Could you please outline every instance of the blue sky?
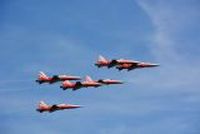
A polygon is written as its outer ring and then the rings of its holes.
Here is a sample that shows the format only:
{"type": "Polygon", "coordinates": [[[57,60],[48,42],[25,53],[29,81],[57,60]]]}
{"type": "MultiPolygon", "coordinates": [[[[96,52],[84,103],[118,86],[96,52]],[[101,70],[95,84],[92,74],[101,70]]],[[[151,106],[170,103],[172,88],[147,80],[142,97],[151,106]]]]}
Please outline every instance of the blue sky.
{"type": "Polygon", "coordinates": [[[112,134],[191,134],[200,134],[200,91],[199,89],[200,69],[199,55],[200,51],[199,43],[200,45],[200,16],[199,12],[200,4],[199,0],[128,0],[124,1],[120,0],[103,0],[99,1],[89,0],[79,0],[69,1],[61,0],[57,1],[51,0],[46,1],[32,0],[1,0],[0,5],[0,56],[1,66],[0,72],[1,76],[0,80],[0,104],[1,108],[0,115],[1,122],[0,127],[0,132],[7,134],[46,133],[51,134],[58,133],[83,134],[81,133],[112,134]],[[59,83],[51,86],[47,85],[37,85],[34,81],[41,70],[51,75],[61,73],[79,75],[83,77],[88,74],[95,79],[102,78],[122,79],[127,83],[123,85],[104,87],[95,89],[91,88],[79,90],[75,92],[69,91],[62,91],[59,87],[59,83]],[[94,63],[99,54],[109,58],[129,58],[139,60],[155,62],[162,65],[158,68],[147,69],[128,72],[119,72],[113,69],[98,69],[94,67],[94,63]],[[58,103],[67,103],[84,105],[84,108],[73,110],[56,112],[51,114],[46,113],[42,114],[37,113],[35,109],[39,100],[43,100],[51,104],[58,103]]]}

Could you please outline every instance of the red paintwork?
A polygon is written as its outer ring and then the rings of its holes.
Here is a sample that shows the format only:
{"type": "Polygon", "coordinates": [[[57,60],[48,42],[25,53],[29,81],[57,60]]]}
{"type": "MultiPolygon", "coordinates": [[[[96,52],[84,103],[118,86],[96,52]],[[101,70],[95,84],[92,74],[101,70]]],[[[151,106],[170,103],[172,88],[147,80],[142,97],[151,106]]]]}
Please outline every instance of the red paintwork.
{"type": "Polygon", "coordinates": [[[101,67],[107,67],[110,63],[112,61],[110,61],[106,59],[102,56],[100,55],[96,63],[95,64],[96,66],[101,67]]]}
{"type": "Polygon", "coordinates": [[[111,62],[98,61],[97,62],[95,65],[101,67],[107,67],[110,63],[111,62]]]}
{"type": "Polygon", "coordinates": [[[41,84],[44,83],[51,83],[49,84],[54,83],[59,81],[72,80],[79,80],[82,79],[78,76],[63,75],[58,75],[56,78],[56,79],[53,77],[49,77],[45,74],[42,72],[40,72],[37,80],[35,81],[41,84]]]}
{"type": "Polygon", "coordinates": [[[122,68],[127,69],[133,65],[131,64],[122,64],[117,66],[120,68],[122,68]]]}
{"type": "Polygon", "coordinates": [[[96,87],[101,86],[101,83],[100,83],[93,81],[85,81],[81,83],[83,86],[84,87],[96,87]]]}
{"type": "Polygon", "coordinates": [[[58,76],[61,81],[70,80],[79,80],[82,79],[78,76],[75,76],[65,75],[58,75],[58,76]]]}
{"type": "Polygon", "coordinates": [[[61,87],[64,88],[75,88],[76,84],[77,83],[73,83],[67,80],[63,82],[61,87]]]}
{"type": "MultiPolygon", "coordinates": [[[[88,76],[86,76],[85,81],[81,82],[80,81],[80,86],[78,86],[78,89],[84,87],[97,87],[101,86],[101,83],[99,83],[93,80],[88,76]]],[[[77,87],[76,83],[73,83],[69,81],[64,81],[60,87],[64,89],[70,88],[71,89],[77,89],[77,87]]]]}
{"type": "Polygon", "coordinates": [[[113,60],[109,60],[100,55],[96,63],[95,64],[96,66],[101,67],[108,67],[109,68],[117,65],[126,64],[134,64],[138,63],[138,61],[130,60],[123,59],[113,60]],[[113,63],[114,62],[116,63],[113,63]]]}
{"type": "Polygon", "coordinates": [[[82,106],[79,105],[65,104],[49,105],[48,106],[45,102],[41,101],[38,106],[37,111],[42,112],[53,112],[59,110],[70,109],[79,108],[82,106]]]}
{"type": "Polygon", "coordinates": [[[114,60],[110,60],[106,59],[102,56],[99,56],[99,57],[96,64],[95,65],[99,67],[106,67],[110,68],[116,66],[118,67],[115,67],[121,70],[124,69],[130,69],[128,70],[138,68],[155,67],[158,66],[157,64],[147,63],[134,60],[122,59],[114,60]]]}
{"type": "Polygon", "coordinates": [[[144,68],[155,67],[160,66],[158,64],[154,64],[150,63],[141,62],[139,63],[134,65],[132,64],[122,64],[117,66],[118,69],[128,69],[135,68],[133,69],[140,68],[144,68]]]}
{"type": "Polygon", "coordinates": [[[121,64],[134,64],[139,63],[139,61],[129,60],[123,59],[119,59],[118,61],[117,59],[118,65],[121,64]]]}
{"type": "Polygon", "coordinates": [[[98,81],[92,80],[93,79],[89,76],[86,76],[85,79],[86,80],[81,83],[83,86],[84,87],[97,87],[101,86],[101,83],[96,82],[98,81]]]}
{"type": "Polygon", "coordinates": [[[39,76],[38,79],[40,81],[44,81],[48,82],[52,81],[52,78],[50,77],[39,76]]]}

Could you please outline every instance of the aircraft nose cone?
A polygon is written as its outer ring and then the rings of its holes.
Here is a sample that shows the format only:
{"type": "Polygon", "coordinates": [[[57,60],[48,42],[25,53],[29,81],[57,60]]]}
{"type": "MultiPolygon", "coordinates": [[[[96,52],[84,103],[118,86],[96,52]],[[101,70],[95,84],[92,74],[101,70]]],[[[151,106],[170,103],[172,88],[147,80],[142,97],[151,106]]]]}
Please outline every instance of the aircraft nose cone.
{"type": "Polygon", "coordinates": [[[82,105],[78,105],[78,106],[75,107],[77,108],[83,108],[83,106],[82,105]]]}
{"type": "Polygon", "coordinates": [[[159,64],[155,64],[152,66],[156,67],[161,66],[159,64]]]}

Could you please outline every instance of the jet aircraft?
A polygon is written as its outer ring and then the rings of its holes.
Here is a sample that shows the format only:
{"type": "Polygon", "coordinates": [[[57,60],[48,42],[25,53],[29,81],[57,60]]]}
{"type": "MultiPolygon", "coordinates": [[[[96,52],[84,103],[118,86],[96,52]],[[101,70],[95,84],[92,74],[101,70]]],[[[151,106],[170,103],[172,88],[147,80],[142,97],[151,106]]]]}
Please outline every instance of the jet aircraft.
{"type": "Polygon", "coordinates": [[[48,83],[51,84],[59,81],[72,80],[78,80],[82,79],[78,76],[63,75],[55,75],[51,77],[47,76],[44,72],[39,72],[38,79],[35,81],[38,82],[40,84],[44,83],[48,83]]]}
{"type": "Polygon", "coordinates": [[[40,101],[37,109],[36,110],[41,113],[44,112],[51,112],[49,113],[54,112],[58,110],[70,109],[81,108],[81,106],[79,105],[65,104],[59,104],[49,105],[44,102],[45,101],[40,101]]]}
{"type": "Polygon", "coordinates": [[[96,66],[100,68],[101,67],[105,67],[110,68],[115,67],[120,70],[127,69],[128,71],[138,68],[156,67],[160,65],[156,64],[144,62],[134,60],[120,59],[115,59],[111,60],[107,59],[100,55],[96,63],[95,64],[96,66]]]}
{"type": "Polygon", "coordinates": [[[77,82],[73,83],[69,81],[64,81],[60,87],[61,88],[64,90],[69,89],[76,90],[84,87],[88,88],[86,87],[96,87],[94,88],[101,86],[102,86],[102,84],[96,81],[92,80],[90,76],[86,76],[84,81],[82,82],[77,82]]]}

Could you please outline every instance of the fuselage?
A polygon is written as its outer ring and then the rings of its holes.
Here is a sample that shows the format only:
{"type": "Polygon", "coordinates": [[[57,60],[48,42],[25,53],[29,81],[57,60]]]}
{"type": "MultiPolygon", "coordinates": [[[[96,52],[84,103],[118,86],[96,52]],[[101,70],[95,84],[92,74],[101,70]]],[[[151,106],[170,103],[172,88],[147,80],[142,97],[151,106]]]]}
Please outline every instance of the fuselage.
{"type": "Polygon", "coordinates": [[[126,69],[129,70],[140,68],[147,68],[160,66],[157,64],[149,63],[141,62],[137,64],[122,64],[117,66],[116,68],[120,70],[126,69]]]}
{"type": "Polygon", "coordinates": [[[101,83],[100,83],[93,81],[85,81],[80,84],[84,87],[97,87],[101,86],[101,83]]]}
{"type": "Polygon", "coordinates": [[[61,86],[59,87],[64,89],[71,88],[72,89],[76,87],[76,83],[73,83],[69,82],[71,83],[67,82],[63,82],[61,86]]]}
{"type": "Polygon", "coordinates": [[[65,104],[60,104],[56,105],[53,105],[49,106],[51,105],[39,106],[37,110],[39,112],[53,112],[57,110],[72,109],[76,108],[80,108],[82,106],[77,105],[65,104]]]}
{"type": "Polygon", "coordinates": [[[99,83],[106,84],[106,85],[113,84],[123,84],[123,82],[119,80],[116,80],[107,79],[103,80],[98,80],[99,83]]]}
{"type": "Polygon", "coordinates": [[[52,77],[39,77],[38,80],[35,81],[39,83],[39,84],[46,83],[50,83],[51,84],[59,81],[72,80],[78,80],[82,79],[78,76],[74,76],[60,75],[56,76],[58,75],[56,75],[52,77]]]}

